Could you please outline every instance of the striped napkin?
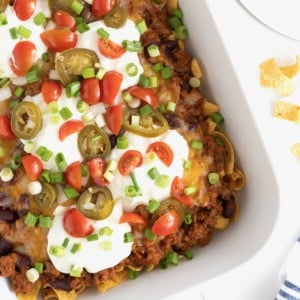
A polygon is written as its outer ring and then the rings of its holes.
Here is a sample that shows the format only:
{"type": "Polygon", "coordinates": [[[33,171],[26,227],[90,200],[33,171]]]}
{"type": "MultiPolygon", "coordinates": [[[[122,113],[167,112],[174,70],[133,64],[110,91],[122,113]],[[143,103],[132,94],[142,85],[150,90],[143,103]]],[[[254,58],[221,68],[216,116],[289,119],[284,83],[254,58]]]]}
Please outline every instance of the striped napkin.
{"type": "Polygon", "coordinates": [[[293,246],[289,252],[284,262],[280,273],[284,279],[282,284],[275,299],[276,300],[300,300],[300,237],[297,241],[293,246]]]}

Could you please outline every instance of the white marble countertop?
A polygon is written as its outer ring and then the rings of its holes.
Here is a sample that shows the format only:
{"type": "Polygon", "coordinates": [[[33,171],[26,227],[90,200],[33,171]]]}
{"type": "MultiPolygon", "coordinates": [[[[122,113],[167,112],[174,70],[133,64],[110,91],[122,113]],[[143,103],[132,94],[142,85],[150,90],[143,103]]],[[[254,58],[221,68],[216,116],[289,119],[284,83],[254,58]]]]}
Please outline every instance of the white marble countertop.
{"type": "MultiPolygon", "coordinates": [[[[279,186],[280,196],[280,210],[275,229],[267,243],[254,257],[244,264],[224,275],[206,283],[183,291],[169,299],[189,299],[212,300],[220,299],[231,300],[263,300],[274,299],[280,287],[282,276],[281,267],[288,251],[300,234],[300,223],[299,219],[300,205],[300,161],[291,154],[291,148],[294,142],[300,142],[300,124],[296,124],[283,120],[276,119],[272,115],[273,100],[281,100],[276,94],[269,89],[264,89],[259,86],[258,75],[258,64],[267,59],[273,57],[281,64],[292,64],[295,60],[295,56],[300,54],[300,42],[292,40],[272,31],[254,18],[235,0],[206,0],[230,59],[247,99],[248,105],[259,130],[279,186]]],[[[290,102],[300,104],[300,81],[294,94],[285,99],[290,102]]]]}

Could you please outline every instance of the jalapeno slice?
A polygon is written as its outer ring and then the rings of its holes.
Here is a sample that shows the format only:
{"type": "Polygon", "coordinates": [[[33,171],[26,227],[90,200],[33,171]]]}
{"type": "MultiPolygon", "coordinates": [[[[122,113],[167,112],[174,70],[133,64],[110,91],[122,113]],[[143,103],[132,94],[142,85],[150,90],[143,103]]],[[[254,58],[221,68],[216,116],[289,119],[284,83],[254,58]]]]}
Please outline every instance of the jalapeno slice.
{"type": "Polygon", "coordinates": [[[140,115],[138,110],[134,109],[125,109],[123,115],[123,123],[122,125],[125,130],[129,131],[141,136],[146,137],[156,137],[161,135],[165,133],[169,128],[168,122],[160,112],[156,110],[154,110],[145,116],[141,116],[140,115]],[[140,116],[140,120],[138,125],[132,123],[132,116],[140,116]]]}
{"type": "Polygon", "coordinates": [[[22,101],[12,110],[11,117],[11,125],[13,133],[18,137],[22,139],[30,139],[35,137],[40,130],[42,126],[42,115],[40,110],[38,106],[32,102],[26,101],[22,101]]]}
{"type": "Polygon", "coordinates": [[[109,138],[106,132],[97,126],[95,125],[86,125],[80,132],[78,136],[78,147],[81,154],[84,158],[89,159],[97,157],[103,158],[111,152],[111,146],[109,138]]]}
{"type": "Polygon", "coordinates": [[[119,28],[123,26],[127,19],[127,12],[125,8],[115,5],[113,9],[104,16],[104,22],[106,26],[114,28],[119,28]]]}
{"type": "MultiPolygon", "coordinates": [[[[48,0],[48,5],[52,15],[58,10],[62,10],[67,12],[71,14],[72,15],[77,16],[76,12],[72,9],[72,2],[73,4],[74,0],[48,0]]],[[[84,4],[84,2],[80,0],[76,0],[78,1],[82,4],[84,4]]]]}
{"type": "Polygon", "coordinates": [[[99,60],[97,54],[93,51],[88,49],[82,48],[72,48],[74,49],[69,49],[62,52],[57,58],[55,64],[55,68],[60,79],[63,85],[65,86],[74,81],[79,79],[82,75],[83,70],[87,68],[95,68],[99,60]]]}
{"type": "Polygon", "coordinates": [[[10,1],[8,0],[0,0],[0,13],[4,12],[8,6],[10,1]]]}
{"type": "Polygon", "coordinates": [[[110,191],[107,187],[94,186],[89,188],[82,193],[78,200],[77,205],[78,209],[88,218],[97,220],[101,220],[107,218],[111,213],[113,209],[114,205],[114,201],[112,195],[110,191]]]}
{"type": "Polygon", "coordinates": [[[44,182],[42,184],[42,191],[38,194],[34,195],[34,200],[37,206],[41,208],[52,208],[56,202],[57,195],[56,188],[52,185],[48,183],[44,182]]]}
{"type": "Polygon", "coordinates": [[[153,213],[152,218],[152,222],[154,223],[159,217],[163,215],[169,211],[174,210],[178,213],[179,219],[179,224],[180,226],[183,222],[185,217],[185,212],[183,207],[180,202],[175,199],[171,197],[169,197],[161,202],[159,208],[153,213]]]}

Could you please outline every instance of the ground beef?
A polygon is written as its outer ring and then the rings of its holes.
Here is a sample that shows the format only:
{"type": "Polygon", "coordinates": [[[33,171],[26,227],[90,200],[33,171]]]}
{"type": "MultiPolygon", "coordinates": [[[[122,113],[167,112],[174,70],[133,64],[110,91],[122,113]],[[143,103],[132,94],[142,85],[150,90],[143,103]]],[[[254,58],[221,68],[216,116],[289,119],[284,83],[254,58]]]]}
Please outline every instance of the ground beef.
{"type": "Polygon", "coordinates": [[[12,276],[10,278],[11,282],[11,286],[15,293],[18,294],[18,293],[25,294],[29,293],[33,288],[34,284],[29,281],[28,280],[24,272],[17,272],[12,276]]]}
{"type": "Polygon", "coordinates": [[[9,277],[15,274],[15,268],[17,260],[18,259],[16,254],[14,253],[10,253],[10,254],[3,256],[0,257],[0,276],[5,277],[9,277]]]}

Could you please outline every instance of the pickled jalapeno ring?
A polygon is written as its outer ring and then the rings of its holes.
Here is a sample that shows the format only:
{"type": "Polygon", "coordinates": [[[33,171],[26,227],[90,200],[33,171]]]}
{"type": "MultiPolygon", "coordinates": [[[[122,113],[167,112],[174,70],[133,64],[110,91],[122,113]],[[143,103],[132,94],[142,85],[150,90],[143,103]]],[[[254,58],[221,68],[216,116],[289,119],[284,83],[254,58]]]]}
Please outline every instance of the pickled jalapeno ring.
{"type": "Polygon", "coordinates": [[[125,8],[115,5],[113,9],[104,16],[104,22],[106,26],[114,28],[118,28],[122,27],[125,23],[127,19],[127,12],[125,8]]]}
{"type": "Polygon", "coordinates": [[[101,220],[107,218],[111,213],[113,209],[114,205],[114,201],[112,195],[110,191],[107,187],[94,186],[89,188],[82,193],[78,200],[77,205],[78,209],[88,218],[97,220],[101,220]]]}
{"type": "Polygon", "coordinates": [[[98,157],[104,158],[107,154],[109,154],[111,150],[111,146],[109,138],[106,132],[97,126],[95,125],[86,125],[80,132],[78,136],[78,147],[81,154],[84,158],[89,159],[93,158],[98,157]]]}
{"type": "Polygon", "coordinates": [[[54,205],[56,201],[57,195],[56,188],[52,185],[48,183],[44,182],[42,184],[42,191],[34,196],[34,201],[37,206],[41,208],[52,208],[54,205]]]}
{"type": "Polygon", "coordinates": [[[42,115],[40,110],[38,106],[32,102],[26,101],[22,101],[12,110],[11,117],[11,125],[13,133],[20,139],[30,139],[35,137],[40,130],[42,126],[42,115]]]}

